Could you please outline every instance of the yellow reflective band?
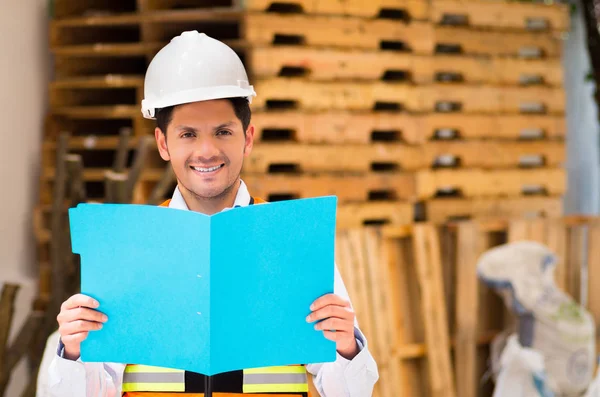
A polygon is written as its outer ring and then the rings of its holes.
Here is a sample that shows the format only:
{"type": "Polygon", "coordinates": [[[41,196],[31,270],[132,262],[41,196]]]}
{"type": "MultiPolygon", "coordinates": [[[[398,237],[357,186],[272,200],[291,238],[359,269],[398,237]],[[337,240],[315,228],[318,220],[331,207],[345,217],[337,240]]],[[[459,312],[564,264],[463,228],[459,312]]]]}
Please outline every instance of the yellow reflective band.
{"type": "Polygon", "coordinates": [[[297,393],[308,392],[309,390],[307,382],[302,384],[259,384],[243,385],[243,393],[268,393],[275,392],[292,393],[296,392],[297,393]]]}
{"type": "Polygon", "coordinates": [[[139,392],[143,391],[152,392],[185,392],[185,384],[181,383],[123,383],[123,392],[139,392]]]}
{"type": "Polygon", "coordinates": [[[156,367],[152,366],[140,365],[127,365],[125,371],[127,373],[168,373],[183,372],[185,371],[175,369],[156,367]]]}
{"type": "Polygon", "coordinates": [[[242,373],[249,374],[301,374],[306,372],[305,367],[303,366],[276,366],[272,367],[264,367],[260,368],[244,369],[242,373]]]}

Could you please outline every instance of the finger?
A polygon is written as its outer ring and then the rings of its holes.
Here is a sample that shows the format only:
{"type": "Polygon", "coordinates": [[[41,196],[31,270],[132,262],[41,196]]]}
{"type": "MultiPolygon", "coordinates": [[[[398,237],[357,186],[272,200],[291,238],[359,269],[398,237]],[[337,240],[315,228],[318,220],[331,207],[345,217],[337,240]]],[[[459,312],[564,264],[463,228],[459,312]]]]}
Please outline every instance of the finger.
{"type": "Polygon", "coordinates": [[[57,318],[59,323],[59,324],[64,323],[80,320],[99,322],[105,323],[108,319],[106,315],[101,312],[83,307],[79,307],[73,309],[62,311],[57,318]]]}
{"type": "Polygon", "coordinates": [[[92,331],[96,331],[102,329],[103,325],[101,323],[82,320],[78,320],[72,322],[66,323],[60,326],[59,329],[61,336],[72,335],[82,332],[92,331]]]}
{"type": "Polygon", "coordinates": [[[307,322],[312,322],[322,320],[331,317],[335,317],[348,320],[354,320],[354,312],[351,308],[347,307],[333,305],[329,305],[310,314],[307,318],[307,322]]]}
{"type": "Polygon", "coordinates": [[[63,344],[68,345],[74,343],[80,343],[88,337],[89,333],[90,332],[81,332],[79,333],[73,334],[71,335],[61,336],[61,341],[62,339],[63,344]]]}
{"type": "Polygon", "coordinates": [[[88,296],[81,294],[77,294],[72,296],[66,301],[61,305],[61,310],[68,310],[82,306],[91,308],[95,308],[99,307],[99,302],[92,298],[88,296]]]}
{"type": "Polygon", "coordinates": [[[311,311],[315,311],[329,305],[335,305],[347,307],[350,307],[350,302],[337,295],[333,294],[329,294],[322,296],[313,302],[314,303],[310,306],[311,311]]]}
{"type": "Polygon", "coordinates": [[[348,332],[353,328],[353,323],[349,321],[338,318],[329,318],[314,325],[315,330],[337,331],[348,332]]]}
{"type": "Polygon", "coordinates": [[[337,341],[336,342],[348,337],[348,333],[341,331],[335,331],[337,332],[325,330],[327,331],[323,331],[324,336],[329,340],[333,341],[337,341]]]}

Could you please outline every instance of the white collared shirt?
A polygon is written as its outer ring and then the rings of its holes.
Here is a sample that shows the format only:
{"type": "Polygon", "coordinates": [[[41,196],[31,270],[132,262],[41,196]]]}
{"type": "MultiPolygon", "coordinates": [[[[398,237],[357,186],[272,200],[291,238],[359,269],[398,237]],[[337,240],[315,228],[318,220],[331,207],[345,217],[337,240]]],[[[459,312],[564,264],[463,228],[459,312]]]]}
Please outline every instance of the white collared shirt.
{"type": "MultiPolygon", "coordinates": [[[[112,363],[92,363],[63,359],[61,345],[57,349],[55,344],[49,343],[44,356],[49,355],[53,357],[47,369],[42,367],[39,371],[46,371],[47,379],[44,379],[44,387],[38,388],[38,397],[120,397],[125,364],[112,363]]],[[[368,348],[367,340],[358,327],[358,321],[355,320],[355,337],[361,350],[352,360],[348,360],[337,353],[335,362],[329,363],[306,364],[307,371],[313,375],[313,382],[320,395],[324,397],[368,397],[372,395],[374,386],[379,377],[377,365],[368,348]]],[[[234,207],[250,205],[251,197],[245,184],[242,180],[234,202],[234,207]]],[[[336,265],[334,276],[334,293],[343,298],[349,300],[346,288],[336,265]]],[[[178,188],[176,188],[168,207],[181,210],[189,210],[178,188]]]]}

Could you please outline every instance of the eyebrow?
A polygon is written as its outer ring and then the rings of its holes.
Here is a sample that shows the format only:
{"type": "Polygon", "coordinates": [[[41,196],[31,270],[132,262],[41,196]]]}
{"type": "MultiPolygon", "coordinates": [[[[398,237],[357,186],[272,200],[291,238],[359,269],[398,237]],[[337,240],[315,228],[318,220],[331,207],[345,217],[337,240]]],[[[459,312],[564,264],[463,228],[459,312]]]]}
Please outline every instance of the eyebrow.
{"type": "MultiPolygon", "coordinates": [[[[211,130],[216,131],[217,131],[224,128],[230,128],[236,125],[234,121],[230,121],[216,126],[211,130]]],[[[184,130],[186,131],[195,132],[199,131],[196,128],[185,125],[180,125],[175,128],[178,131],[184,130]]]]}

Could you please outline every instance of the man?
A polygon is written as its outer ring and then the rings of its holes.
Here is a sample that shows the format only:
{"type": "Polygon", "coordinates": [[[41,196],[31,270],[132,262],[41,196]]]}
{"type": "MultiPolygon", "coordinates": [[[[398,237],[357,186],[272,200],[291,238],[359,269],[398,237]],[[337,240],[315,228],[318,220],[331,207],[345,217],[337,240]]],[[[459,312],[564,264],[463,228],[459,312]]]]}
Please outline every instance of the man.
{"type": "MultiPolygon", "coordinates": [[[[145,81],[145,98],[141,105],[144,116],[156,120],[155,138],[161,157],[170,162],[178,181],[172,199],[162,205],[182,210],[197,211],[209,215],[231,208],[262,203],[260,199],[251,197],[246,186],[240,177],[244,158],[250,155],[253,146],[254,128],[250,123],[250,100],[256,95],[238,56],[226,45],[194,30],[177,37],[157,54],[148,68],[145,81]]],[[[120,396],[124,391],[127,396],[170,396],[165,387],[137,383],[130,374],[139,371],[130,365],[107,363],[83,363],[80,358],[80,345],[90,331],[100,330],[107,319],[96,301],[89,297],[77,294],[65,301],[57,318],[61,342],[48,371],[48,382],[52,395],[64,397],[99,396],[120,396]]],[[[325,397],[370,396],[378,376],[377,366],[368,350],[366,340],[360,331],[343,282],[336,267],[334,293],[316,299],[307,318],[324,337],[336,342],[337,355],[336,362],[265,370],[267,374],[310,372],[320,395],[325,397]]],[[[214,376],[214,391],[243,394],[247,387],[247,375],[243,370],[214,376]]],[[[299,396],[307,393],[307,384],[279,385],[276,391],[267,381],[253,387],[253,392],[277,391],[280,395],[299,396]]],[[[181,379],[182,391],[190,394],[203,392],[204,376],[185,372],[181,379]]],[[[160,373],[161,369],[153,369],[144,375],[152,383],[152,374],[160,373]]]]}

